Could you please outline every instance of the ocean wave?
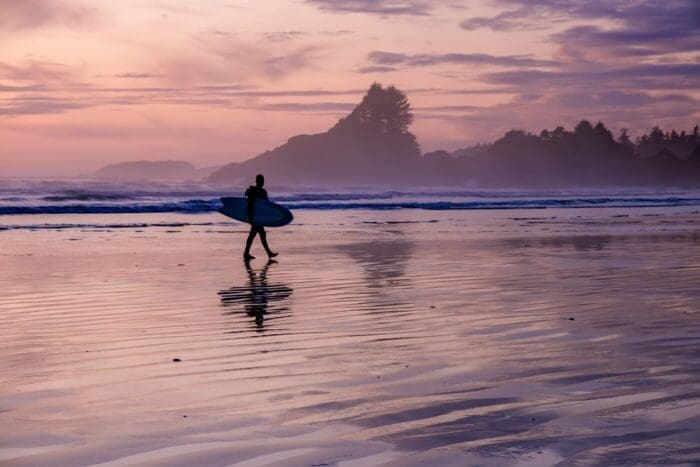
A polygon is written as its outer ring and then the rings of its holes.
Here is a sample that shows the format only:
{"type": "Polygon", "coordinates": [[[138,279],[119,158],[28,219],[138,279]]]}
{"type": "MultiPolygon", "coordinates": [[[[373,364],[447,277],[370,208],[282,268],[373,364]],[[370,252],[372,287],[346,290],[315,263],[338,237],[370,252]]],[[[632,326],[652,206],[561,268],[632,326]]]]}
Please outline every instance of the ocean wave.
{"type": "Polygon", "coordinates": [[[133,199],[131,195],[120,193],[102,193],[75,191],[68,191],[63,193],[47,195],[40,198],[41,200],[53,202],[80,201],[120,201],[133,199]]]}
{"type": "MultiPolygon", "coordinates": [[[[291,210],[395,210],[410,209],[433,210],[476,210],[499,209],[542,209],[546,208],[641,207],[700,206],[700,198],[682,197],[592,197],[588,198],[558,198],[512,199],[458,201],[407,200],[377,201],[308,201],[284,202],[282,198],[275,198],[291,210]]],[[[180,213],[193,214],[215,212],[222,208],[219,200],[190,199],[179,201],[166,201],[147,203],[84,203],[37,205],[0,205],[0,215],[63,214],[109,214],[132,213],[180,213]]]]}
{"type": "Polygon", "coordinates": [[[133,213],[203,213],[216,211],[221,207],[221,203],[215,203],[205,200],[188,200],[177,202],[166,202],[147,204],[130,203],[132,204],[76,204],[54,205],[28,205],[0,206],[0,215],[52,214],[110,214],[133,213]]]}
{"type": "Polygon", "coordinates": [[[320,203],[286,204],[289,209],[338,210],[352,209],[383,210],[417,209],[428,210],[477,210],[500,209],[535,209],[558,208],[621,207],[691,206],[700,205],[700,198],[598,198],[582,199],[549,199],[486,201],[441,201],[429,202],[417,201],[378,203],[320,203]]]}
{"type": "Polygon", "coordinates": [[[305,193],[291,194],[276,196],[275,200],[279,202],[300,202],[323,201],[348,201],[367,200],[390,199],[399,196],[414,195],[411,193],[386,192],[382,193],[305,193]]]}
{"type": "Polygon", "coordinates": [[[179,228],[197,226],[208,226],[225,225],[224,223],[208,222],[198,223],[176,222],[156,222],[152,223],[51,223],[37,224],[15,225],[0,225],[0,231],[5,230],[58,230],[81,229],[91,230],[95,229],[102,230],[133,229],[160,228],[179,228]]]}

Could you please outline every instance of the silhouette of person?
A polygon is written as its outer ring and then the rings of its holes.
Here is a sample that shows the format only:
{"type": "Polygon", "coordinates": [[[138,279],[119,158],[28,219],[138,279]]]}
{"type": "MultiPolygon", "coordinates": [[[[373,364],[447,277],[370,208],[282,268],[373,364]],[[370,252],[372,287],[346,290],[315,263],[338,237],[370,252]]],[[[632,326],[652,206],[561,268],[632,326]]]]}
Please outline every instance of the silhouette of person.
{"type": "Polygon", "coordinates": [[[244,260],[248,261],[256,258],[249,252],[256,235],[259,235],[262,244],[269,258],[273,258],[279,254],[271,250],[267,242],[266,232],[263,226],[255,223],[254,212],[254,208],[255,200],[259,199],[264,200],[269,200],[267,192],[264,188],[264,177],[261,173],[256,176],[256,186],[251,186],[246,190],[245,195],[248,199],[247,204],[247,213],[251,228],[246,243],[245,251],[243,256],[244,260]]]}

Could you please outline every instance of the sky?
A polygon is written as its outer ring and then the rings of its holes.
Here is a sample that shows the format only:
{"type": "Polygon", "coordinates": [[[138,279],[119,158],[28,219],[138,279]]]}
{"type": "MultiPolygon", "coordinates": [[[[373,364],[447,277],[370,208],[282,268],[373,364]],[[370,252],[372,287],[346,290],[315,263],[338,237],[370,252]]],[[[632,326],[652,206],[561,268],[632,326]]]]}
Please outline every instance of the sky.
{"type": "Polygon", "coordinates": [[[276,0],[272,1],[214,0],[0,0],[0,176],[67,176],[90,173],[108,163],[130,160],[187,160],[201,168],[247,159],[282,144],[295,134],[324,132],[352,109],[372,83],[393,84],[406,93],[416,114],[413,128],[423,151],[457,148],[494,140],[513,127],[535,132],[560,125],[570,128],[580,119],[600,120],[616,132],[625,127],[634,137],[658,124],[664,129],[691,129],[700,119],[700,1],[559,0],[276,0]]]}

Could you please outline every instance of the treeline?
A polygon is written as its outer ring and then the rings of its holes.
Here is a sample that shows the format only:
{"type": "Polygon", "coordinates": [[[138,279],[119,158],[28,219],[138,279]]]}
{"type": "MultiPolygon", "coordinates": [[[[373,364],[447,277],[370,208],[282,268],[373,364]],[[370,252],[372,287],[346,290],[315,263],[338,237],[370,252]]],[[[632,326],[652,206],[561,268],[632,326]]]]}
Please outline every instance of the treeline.
{"type": "MultiPolygon", "coordinates": [[[[697,149],[700,144],[699,126],[695,124],[695,127],[688,133],[684,130],[679,133],[675,130],[665,133],[656,125],[649,134],[645,134],[636,139],[635,149],[635,153],[643,157],[650,157],[660,153],[660,152],[667,151],[679,158],[686,159],[697,149]]],[[[623,141],[628,140],[624,129],[618,141],[623,141]]]]}
{"type": "Polygon", "coordinates": [[[700,142],[697,125],[691,132],[664,132],[657,127],[633,142],[624,129],[617,137],[601,122],[594,125],[583,119],[571,132],[560,126],[552,130],[544,130],[538,135],[514,129],[493,143],[480,144],[451,152],[435,151],[422,155],[415,137],[410,131],[413,115],[407,96],[393,86],[384,87],[375,82],[355,108],[326,132],[310,135],[295,135],[282,145],[244,162],[228,164],[211,175],[210,182],[245,184],[258,173],[264,173],[279,184],[313,186],[407,185],[416,186],[458,186],[524,188],[664,185],[700,187],[700,142]]]}
{"type": "Polygon", "coordinates": [[[449,153],[445,151],[435,151],[424,155],[425,167],[432,167],[433,177],[443,175],[452,183],[465,183],[472,181],[478,185],[501,186],[599,186],[660,184],[665,185],[700,185],[700,136],[697,124],[690,132],[682,131],[664,132],[658,127],[632,141],[624,128],[617,137],[600,121],[594,126],[588,120],[581,120],[571,132],[560,126],[552,130],[544,130],[538,135],[518,130],[512,130],[493,143],[476,145],[449,153]]]}

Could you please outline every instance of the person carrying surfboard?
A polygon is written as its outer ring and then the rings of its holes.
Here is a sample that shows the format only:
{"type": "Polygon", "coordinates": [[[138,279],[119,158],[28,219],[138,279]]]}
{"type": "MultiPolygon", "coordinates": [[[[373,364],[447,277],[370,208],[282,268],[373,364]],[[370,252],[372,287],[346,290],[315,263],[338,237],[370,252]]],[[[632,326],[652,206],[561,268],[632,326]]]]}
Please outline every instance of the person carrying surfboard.
{"type": "Polygon", "coordinates": [[[245,261],[255,259],[250,253],[250,249],[254,240],[256,235],[259,235],[262,244],[269,258],[277,257],[278,253],[271,250],[267,242],[266,232],[263,226],[255,223],[254,212],[255,199],[259,199],[269,201],[267,191],[263,188],[264,184],[264,177],[261,173],[256,176],[256,186],[249,186],[245,193],[247,200],[247,211],[248,219],[251,225],[250,231],[246,241],[245,251],[243,256],[245,261]]]}

